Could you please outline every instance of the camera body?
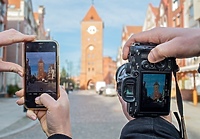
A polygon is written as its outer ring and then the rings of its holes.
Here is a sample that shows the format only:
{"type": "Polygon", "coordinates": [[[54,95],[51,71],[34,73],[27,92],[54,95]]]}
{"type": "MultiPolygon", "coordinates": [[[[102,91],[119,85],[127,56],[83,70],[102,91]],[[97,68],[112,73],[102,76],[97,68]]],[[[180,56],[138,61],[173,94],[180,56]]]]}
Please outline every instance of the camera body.
{"type": "Polygon", "coordinates": [[[156,45],[154,44],[144,44],[136,43],[130,46],[130,51],[128,57],[128,62],[119,67],[116,73],[117,90],[119,94],[127,103],[127,110],[130,116],[134,117],[149,116],[153,117],[155,116],[168,115],[170,110],[171,85],[172,79],[172,72],[178,70],[176,63],[175,58],[167,58],[157,63],[150,63],[147,58],[149,53],[156,45]]]}

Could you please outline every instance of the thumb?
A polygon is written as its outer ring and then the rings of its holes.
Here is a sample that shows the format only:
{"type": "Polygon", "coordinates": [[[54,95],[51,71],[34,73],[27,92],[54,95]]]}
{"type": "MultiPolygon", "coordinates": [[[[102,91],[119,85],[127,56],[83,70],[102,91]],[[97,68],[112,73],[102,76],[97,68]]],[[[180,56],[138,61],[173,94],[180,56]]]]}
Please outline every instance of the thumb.
{"type": "Polygon", "coordinates": [[[55,106],[56,100],[48,94],[47,93],[43,93],[41,96],[36,98],[35,101],[36,104],[43,105],[48,109],[52,107],[53,106],[55,106]]]}
{"type": "Polygon", "coordinates": [[[152,49],[148,55],[148,58],[149,62],[154,63],[160,62],[161,61],[168,57],[174,57],[176,56],[177,50],[176,51],[177,47],[175,47],[179,44],[175,43],[175,41],[169,41],[158,45],[154,48],[152,49]]]}
{"type": "Polygon", "coordinates": [[[58,98],[58,102],[59,101],[63,104],[67,104],[65,103],[69,101],[68,96],[65,90],[61,87],[60,88],[60,97],[58,98]]]}

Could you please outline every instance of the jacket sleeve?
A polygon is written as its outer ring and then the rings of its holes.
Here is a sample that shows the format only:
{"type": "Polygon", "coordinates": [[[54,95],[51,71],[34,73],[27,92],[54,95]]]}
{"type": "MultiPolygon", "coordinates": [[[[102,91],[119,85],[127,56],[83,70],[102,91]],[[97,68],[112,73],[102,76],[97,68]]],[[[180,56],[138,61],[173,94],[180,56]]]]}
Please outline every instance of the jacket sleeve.
{"type": "Polygon", "coordinates": [[[73,139],[65,135],[59,134],[55,134],[47,138],[50,139],[73,139]]]}

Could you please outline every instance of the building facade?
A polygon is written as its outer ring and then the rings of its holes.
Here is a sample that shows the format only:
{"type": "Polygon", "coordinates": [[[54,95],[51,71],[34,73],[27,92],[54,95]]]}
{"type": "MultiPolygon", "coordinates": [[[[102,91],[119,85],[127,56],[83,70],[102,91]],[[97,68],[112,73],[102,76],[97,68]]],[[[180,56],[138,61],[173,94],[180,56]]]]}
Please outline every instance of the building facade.
{"type": "MultiPolygon", "coordinates": [[[[45,9],[43,6],[39,6],[38,11],[34,13],[33,11],[32,0],[8,0],[7,20],[7,29],[13,28],[14,29],[25,34],[36,35],[38,39],[42,40],[46,39],[50,39],[50,31],[45,31],[44,22],[45,9]]],[[[5,60],[11,62],[19,64],[19,65],[24,66],[24,54],[23,43],[15,43],[17,44],[12,44],[12,46],[10,47],[6,47],[6,55],[5,60]]],[[[22,80],[17,74],[13,73],[6,73],[6,84],[8,85],[12,84],[13,85],[17,85],[20,87],[23,87],[22,80]]]]}
{"type": "Polygon", "coordinates": [[[50,33],[50,29],[45,29],[44,23],[45,11],[45,7],[41,5],[38,7],[38,11],[36,12],[34,12],[34,16],[37,26],[37,39],[42,40],[49,40],[51,38],[50,33]]]}
{"type": "MultiPolygon", "coordinates": [[[[32,1],[30,0],[8,0],[8,4],[7,19],[8,20],[7,29],[8,29],[12,28],[25,34],[30,34],[37,35],[37,26],[36,22],[34,18],[32,5],[32,1]]],[[[24,62],[24,53],[23,44],[21,43],[15,43],[17,44],[12,44],[12,46],[10,47],[6,47],[6,61],[16,63],[22,66],[24,65],[23,60],[24,62]]],[[[20,87],[22,87],[22,80],[17,74],[13,73],[6,73],[6,81],[7,85],[13,84],[11,85],[17,85],[20,87]]]]}
{"type": "Polygon", "coordinates": [[[142,26],[124,26],[122,30],[122,35],[121,39],[122,37],[121,43],[122,41],[120,48],[119,46],[117,57],[117,62],[116,60],[117,67],[118,67],[127,62],[127,61],[122,59],[122,54],[123,46],[124,46],[126,42],[131,36],[132,35],[136,33],[138,33],[142,31],[142,26]]]}
{"type": "Polygon", "coordinates": [[[80,82],[80,86],[82,89],[93,88],[96,81],[103,81],[103,28],[104,28],[102,19],[101,19],[96,10],[94,6],[92,5],[81,22],[81,63],[80,82]]]}
{"type": "MultiPolygon", "coordinates": [[[[1,0],[0,3],[0,32],[4,31],[7,27],[7,10],[8,0],[1,0]]],[[[3,72],[1,72],[0,75],[0,95],[3,94],[7,93],[6,92],[6,74],[3,72]]],[[[6,60],[6,49],[5,47],[1,47],[0,50],[0,60],[4,60],[2,61],[6,60]]]]}
{"type": "MultiPolygon", "coordinates": [[[[184,5],[184,27],[187,28],[200,28],[200,11],[199,13],[200,7],[200,1],[196,0],[185,0],[184,5]]],[[[186,66],[194,65],[198,66],[198,63],[200,63],[200,57],[194,57],[192,58],[187,58],[186,61],[186,66]]]]}
{"type": "Polygon", "coordinates": [[[158,7],[153,6],[150,2],[150,4],[148,6],[146,14],[146,17],[144,22],[142,31],[150,30],[151,29],[156,27],[158,22],[157,23],[158,18],[157,20],[158,14],[158,7]]]}
{"type": "Polygon", "coordinates": [[[104,57],[103,60],[103,73],[104,73],[103,75],[104,79],[103,79],[106,83],[107,84],[115,84],[115,80],[116,66],[116,61],[112,60],[112,58],[108,56],[106,57],[104,57]]]}

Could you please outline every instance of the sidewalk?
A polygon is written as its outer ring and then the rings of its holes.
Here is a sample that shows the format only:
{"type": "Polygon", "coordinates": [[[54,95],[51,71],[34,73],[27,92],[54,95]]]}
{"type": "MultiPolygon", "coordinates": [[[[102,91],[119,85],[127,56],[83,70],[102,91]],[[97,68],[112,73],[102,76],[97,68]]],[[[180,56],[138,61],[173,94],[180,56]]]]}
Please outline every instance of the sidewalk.
{"type": "MultiPolygon", "coordinates": [[[[188,137],[188,139],[200,139],[199,124],[200,126],[200,104],[199,102],[197,106],[194,106],[192,102],[184,101],[183,104],[184,112],[184,116],[186,125],[186,129],[188,137]]],[[[171,106],[172,112],[176,111],[178,112],[177,104],[175,99],[172,99],[171,104],[171,106]]],[[[177,122],[174,116],[173,117],[173,122],[176,127],[177,127],[177,122]]]]}
{"type": "Polygon", "coordinates": [[[29,128],[37,123],[37,119],[36,121],[33,121],[27,118],[25,112],[23,112],[23,106],[18,106],[16,103],[17,98],[0,98],[0,138],[5,137],[9,135],[14,134],[18,132],[22,131],[28,128],[29,128]]]}

